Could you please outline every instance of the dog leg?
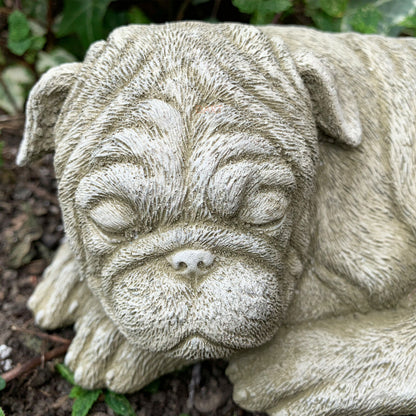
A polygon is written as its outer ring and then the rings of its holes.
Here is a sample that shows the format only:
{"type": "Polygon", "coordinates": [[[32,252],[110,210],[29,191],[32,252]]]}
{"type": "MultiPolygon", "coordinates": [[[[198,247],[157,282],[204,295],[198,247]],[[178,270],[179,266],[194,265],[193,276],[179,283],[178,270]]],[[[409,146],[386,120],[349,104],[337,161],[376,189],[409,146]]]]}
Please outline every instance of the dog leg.
{"type": "Polygon", "coordinates": [[[82,315],[82,309],[89,305],[91,295],[85,283],[80,280],[78,264],[68,242],[64,242],[59,248],[52,262],[43,274],[43,278],[28,301],[28,307],[34,314],[36,323],[43,328],[48,329],[53,329],[67,325],[73,324],[78,316],[82,315]]]}
{"type": "Polygon", "coordinates": [[[158,377],[188,364],[187,361],[168,357],[161,353],[157,354],[140,350],[129,344],[124,337],[105,314],[98,301],[93,295],[84,281],[80,280],[78,264],[68,243],[63,243],[57,252],[50,266],[46,269],[42,280],[29,300],[28,305],[35,315],[37,324],[46,329],[51,329],[75,323],[76,335],[71,344],[64,361],[75,373],[75,382],[88,389],[107,387],[114,391],[121,392],[136,391],[158,377]]]}
{"type": "Polygon", "coordinates": [[[97,301],[89,309],[75,324],[76,335],[72,342],[64,361],[74,372],[74,378],[76,383],[88,389],[101,388],[106,387],[113,391],[123,393],[136,391],[160,376],[182,367],[189,363],[184,360],[168,357],[161,353],[155,353],[139,350],[127,342],[125,338],[117,329],[112,322],[104,313],[97,301]]]}
{"type": "Polygon", "coordinates": [[[349,316],[308,323],[279,331],[273,340],[261,347],[241,354],[232,359],[227,373],[234,385],[234,400],[248,410],[265,411],[273,416],[334,415],[367,416],[398,414],[407,414],[416,411],[416,322],[414,318],[415,307],[383,311],[376,311],[366,314],[353,314],[349,316]]]}

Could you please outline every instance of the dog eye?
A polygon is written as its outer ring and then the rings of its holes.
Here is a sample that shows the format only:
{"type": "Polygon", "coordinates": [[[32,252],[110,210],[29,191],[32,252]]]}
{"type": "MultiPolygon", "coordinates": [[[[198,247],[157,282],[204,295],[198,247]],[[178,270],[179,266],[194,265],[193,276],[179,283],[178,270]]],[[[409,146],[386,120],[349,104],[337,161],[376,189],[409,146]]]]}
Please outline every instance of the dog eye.
{"type": "Polygon", "coordinates": [[[97,227],[105,233],[112,234],[124,234],[128,229],[133,227],[135,223],[135,215],[132,208],[128,205],[120,201],[104,201],[95,206],[90,212],[90,217],[97,227]]]}
{"type": "Polygon", "coordinates": [[[252,195],[247,195],[242,207],[241,208],[239,214],[240,219],[246,223],[259,226],[281,221],[284,216],[289,203],[289,202],[286,196],[274,190],[263,189],[253,193],[252,195]]]}

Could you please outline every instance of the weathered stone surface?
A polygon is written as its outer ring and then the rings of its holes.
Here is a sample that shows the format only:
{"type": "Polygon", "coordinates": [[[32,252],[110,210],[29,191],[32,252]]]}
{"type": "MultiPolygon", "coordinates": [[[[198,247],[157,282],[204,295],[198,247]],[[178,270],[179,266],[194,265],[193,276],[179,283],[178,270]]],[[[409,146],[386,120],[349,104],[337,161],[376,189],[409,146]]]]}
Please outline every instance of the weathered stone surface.
{"type": "Polygon", "coordinates": [[[113,32],[108,40],[92,44],[83,63],[63,65],[46,73],[29,96],[25,136],[17,160],[21,165],[54,150],[56,173],[67,238],[29,302],[39,324],[48,329],[74,322],[77,334],[65,359],[79,384],[92,388],[106,386],[116,391],[134,391],[156,377],[193,360],[215,357],[230,358],[229,376],[235,384],[235,400],[244,407],[277,415],[384,415],[416,411],[416,379],[414,299],[416,280],[416,40],[352,34],[333,35],[295,27],[261,27],[190,22],[160,25],[122,27],[113,32]]]}

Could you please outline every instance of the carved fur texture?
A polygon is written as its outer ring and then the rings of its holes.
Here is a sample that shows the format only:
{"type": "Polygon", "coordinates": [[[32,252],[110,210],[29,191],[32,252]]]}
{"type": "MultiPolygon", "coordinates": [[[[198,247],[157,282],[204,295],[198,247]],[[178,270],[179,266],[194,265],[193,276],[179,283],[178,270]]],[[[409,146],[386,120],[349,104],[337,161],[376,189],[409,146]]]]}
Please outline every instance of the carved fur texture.
{"type": "Polygon", "coordinates": [[[116,391],[134,391],[154,378],[194,360],[217,357],[232,359],[228,373],[235,386],[235,400],[246,408],[276,415],[367,415],[400,414],[416,410],[416,363],[412,353],[415,335],[413,290],[416,282],[416,85],[416,40],[351,34],[333,35],[309,29],[187,22],[174,24],[124,27],[113,32],[107,40],[92,45],[83,63],[59,66],[43,76],[29,97],[25,135],[18,157],[20,165],[53,150],[67,240],[28,303],[40,325],[49,329],[74,322],[77,334],[65,359],[80,384],[90,388],[106,386],[116,391]]]}

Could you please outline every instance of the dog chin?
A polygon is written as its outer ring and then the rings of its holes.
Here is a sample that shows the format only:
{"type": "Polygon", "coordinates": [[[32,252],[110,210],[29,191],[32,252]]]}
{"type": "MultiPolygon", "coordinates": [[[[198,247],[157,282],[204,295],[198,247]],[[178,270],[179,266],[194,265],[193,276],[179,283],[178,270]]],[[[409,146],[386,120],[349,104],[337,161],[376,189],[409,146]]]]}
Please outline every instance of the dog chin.
{"type": "Polygon", "coordinates": [[[186,337],[173,347],[165,352],[166,355],[175,358],[183,358],[189,360],[218,359],[228,359],[236,350],[227,346],[218,343],[199,333],[195,333],[186,337]]]}

